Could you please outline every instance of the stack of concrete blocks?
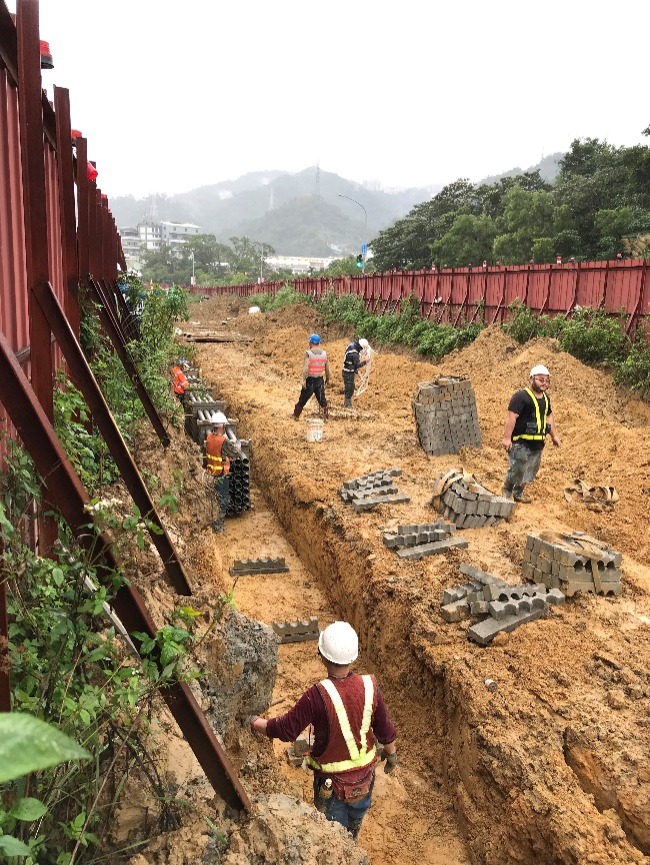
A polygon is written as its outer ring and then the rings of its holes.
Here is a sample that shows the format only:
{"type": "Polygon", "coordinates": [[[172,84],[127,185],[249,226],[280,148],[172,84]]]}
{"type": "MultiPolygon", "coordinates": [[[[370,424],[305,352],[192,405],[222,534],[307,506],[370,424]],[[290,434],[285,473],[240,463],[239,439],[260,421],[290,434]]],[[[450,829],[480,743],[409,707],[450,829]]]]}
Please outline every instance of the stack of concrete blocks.
{"type": "Polygon", "coordinates": [[[447,552],[455,548],[467,548],[469,542],[455,535],[455,525],[446,523],[441,519],[433,523],[416,525],[398,525],[396,533],[387,532],[383,534],[384,544],[389,548],[396,550],[399,557],[406,560],[417,560],[429,556],[447,552]]]}
{"type": "Polygon", "coordinates": [[[451,470],[438,477],[434,483],[434,495],[431,503],[446,519],[451,521],[459,528],[472,528],[495,525],[510,516],[515,506],[514,501],[493,493],[477,482],[473,475],[451,470]],[[439,495],[436,491],[445,476],[450,483],[443,483],[439,495]]]}
{"type": "Polygon", "coordinates": [[[288,572],[289,569],[284,558],[270,559],[272,558],[261,558],[254,560],[235,560],[229,571],[230,576],[238,576],[256,574],[271,574],[275,573],[288,572]]]}
{"type": "Polygon", "coordinates": [[[280,638],[279,642],[282,644],[296,642],[300,642],[319,639],[320,633],[317,617],[311,617],[306,620],[276,622],[272,622],[272,628],[275,634],[280,638]]]}
{"type": "Polygon", "coordinates": [[[463,575],[470,578],[467,583],[445,591],[442,598],[441,615],[446,622],[457,622],[472,616],[482,616],[483,620],[468,628],[468,638],[480,645],[488,645],[498,633],[509,632],[524,624],[546,615],[550,605],[564,603],[564,594],[557,589],[549,589],[544,585],[511,585],[468,564],[461,564],[459,569],[463,575]]]}
{"type": "Polygon", "coordinates": [[[588,592],[605,595],[620,595],[622,591],[621,570],[622,554],[616,552],[597,539],[580,532],[561,534],[553,532],[544,532],[539,535],[528,535],[521,573],[529,581],[541,582],[550,588],[560,589],[566,596],[571,597],[580,592],[588,592]]]}
{"type": "Polygon", "coordinates": [[[437,376],[433,381],[419,383],[412,400],[417,432],[420,444],[427,454],[438,455],[458,452],[460,448],[466,445],[481,446],[481,435],[475,397],[471,383],[467,376],[437,376]]]}
{"type": "Polygon", "coordinates": [[[361,512],[372,510],[380,504],[389,503],[403,503],[411,500],[408,496],[398,491],[393,479],[401,474],[401,469],[394,467],[387,470],[380,470],[360,476],[354,479],[345,481],[340,491],[340,495],[344,502],[350,502],[356,511],[361,512]]]}

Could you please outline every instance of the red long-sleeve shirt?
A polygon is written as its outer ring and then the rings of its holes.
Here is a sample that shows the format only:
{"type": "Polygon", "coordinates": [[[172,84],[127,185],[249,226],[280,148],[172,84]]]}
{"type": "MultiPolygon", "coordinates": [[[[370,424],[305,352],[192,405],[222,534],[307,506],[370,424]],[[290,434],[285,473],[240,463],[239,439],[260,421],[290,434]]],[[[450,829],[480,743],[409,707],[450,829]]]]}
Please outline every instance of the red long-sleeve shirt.
{"type": "MultiPolygon", "coordinates": [[[[316,738],[310,752],[316,760],[324,752],[329,734],[329,724],[326,708],[317,686],[313,685],[304,693],[293,707],[285,714],[267,721],[266,733],[269,738],[277,738],[283,741],[294,741],[307,726],[313,725],[316,738]]],[[[376,695],[377,701],[371,724],[376,739],[382,744],[390,744],[396,739],[396,732],[379,688],[376,685],[376,695]]],[[[344,699],[345,695],[345,681],[358,674],[351,673],[345,680],[332,680],[344,699]]]]}

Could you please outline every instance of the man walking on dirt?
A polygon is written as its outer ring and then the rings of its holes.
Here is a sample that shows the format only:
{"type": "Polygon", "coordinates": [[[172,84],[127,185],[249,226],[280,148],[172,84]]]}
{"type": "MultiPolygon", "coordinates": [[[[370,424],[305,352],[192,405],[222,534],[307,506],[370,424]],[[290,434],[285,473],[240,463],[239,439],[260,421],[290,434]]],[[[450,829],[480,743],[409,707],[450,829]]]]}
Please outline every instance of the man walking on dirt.
{"type": "Polygon", "coordinates": [[[351,666],[358,657],[358,636],[348,622],[334,622],[319,634],[319,655],[327,670],[327,678],[309,688],[287,714],[268,720],[255,716],[250,722],[251,730],[284,741],[294,741],[307,726],[314,725],[314,741],[306,763],[314,772],[314,804],[330,821],[340,823],[356,839],[364,816],[371,804],[377,758],[376,741],[383,743],[386,762],[384,772],[391,773],[397,764],[395,729],[374,676],[352,673],[351,666]]]}
{"type": "Polygon", "coordinates": [[[320,336],[314,332],[309,339],[309,349],[304,353],[302,379],[302,389],[298,400],[294,408],[293,417],[298,420],[304,407],[313,394],[315,396],[326,420],[328,416],[328,406],[325,394],[325,386],[330,384],[330,370],[329,361],[326,353],[320,346],[320,336]]]}
{"type": "Polygon", "coordinates": [[[538,365],[531,368],[529,387],[517,391],[510,400],[502,444],[509,457],[509,464],[503,488],[503,494],[517,502],[529,503],[533,500],[524,494],[525,486],[534,480],[539,469],[546,435],[550,436],[555,447],[560,447],[560,440],[556,433],[553,419],[550,399],[547,393],[550,385],[550,372],[544,365],[538,365]]]}
{"type": "Polygon", "coordinates": [[[366,360],[362,361],[360,357],[361,352],[369,347],[368,341],[364,339],[354,339],[346,348],[343,364],[342,374],[344,386],[344,407],[348,408],[352,407],[352,399],[355,387],[355,377],[359,369],[366,365],[366,360]]]}

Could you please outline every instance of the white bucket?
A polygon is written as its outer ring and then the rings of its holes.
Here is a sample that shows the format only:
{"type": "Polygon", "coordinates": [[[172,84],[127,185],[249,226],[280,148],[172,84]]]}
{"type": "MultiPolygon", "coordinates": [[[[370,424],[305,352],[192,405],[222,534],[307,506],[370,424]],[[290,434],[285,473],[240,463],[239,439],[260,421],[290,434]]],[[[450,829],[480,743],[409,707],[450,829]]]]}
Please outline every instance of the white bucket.
{"type": "Polygon", "coordinates": [[[323,438],[323,433],[324,421],[317,418],[310,418],[307,423],[307,442],[322,442],[323,438]]]}

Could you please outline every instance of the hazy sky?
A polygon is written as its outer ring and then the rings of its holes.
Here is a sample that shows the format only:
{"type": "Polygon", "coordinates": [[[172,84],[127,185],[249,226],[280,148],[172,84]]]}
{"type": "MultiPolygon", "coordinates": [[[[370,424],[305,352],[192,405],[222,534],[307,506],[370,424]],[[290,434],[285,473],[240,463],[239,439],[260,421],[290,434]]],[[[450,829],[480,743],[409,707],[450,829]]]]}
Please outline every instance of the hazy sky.
{"type": "Polygon", "coordinates": [[[647,39],[650,5],[646,0],[621,0],[606,7],[581,0],[524,3],[511,0],[457,0],[444,3],[410,0],[391,3],[363,0],[247,2],[232,0],[40,0],[41,38],[49,42],[56,68],[42,73],[45,88],[55,84],[70,89],[72,122],[89,140],[89,158],[97,161],[100,188],[110,196],[182,191],[266,169],[298,171],[313,165],[355,181],[378,180],[384,188],[445,183],[464,176],[474,180],[518,166],[526,168],[553,151],[566,151],[574,137],[600,137],[615,145],[650,144],[640,133],[650,122],[647,98],[647,39]]]}

